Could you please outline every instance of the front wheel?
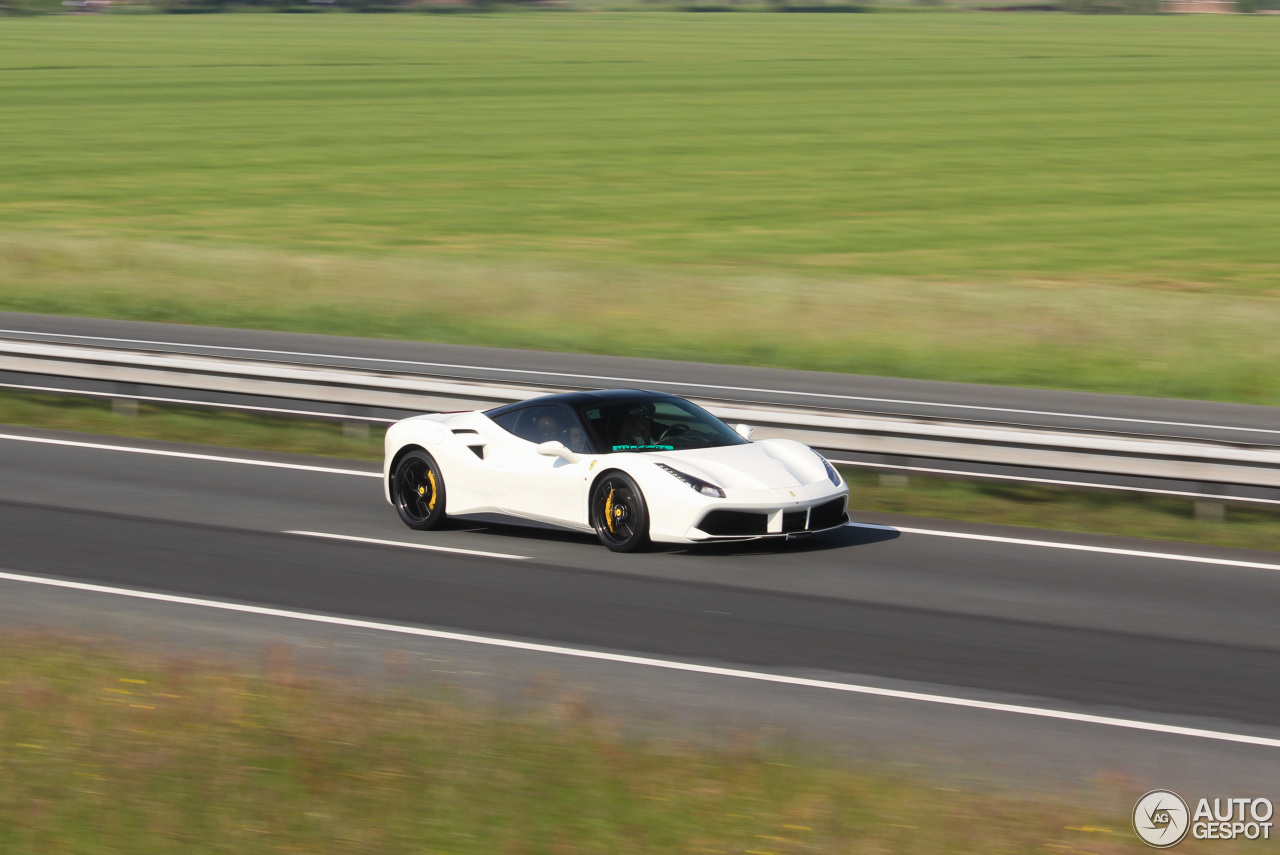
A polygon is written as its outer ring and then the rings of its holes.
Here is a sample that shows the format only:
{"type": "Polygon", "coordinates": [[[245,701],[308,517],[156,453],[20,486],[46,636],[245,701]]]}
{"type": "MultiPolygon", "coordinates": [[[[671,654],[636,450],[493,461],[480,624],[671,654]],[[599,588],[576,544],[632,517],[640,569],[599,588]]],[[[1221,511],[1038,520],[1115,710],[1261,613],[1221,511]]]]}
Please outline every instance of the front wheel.
{"type": "Polygon", "coordinates": [[[649,542],[649,518],[646,504],[640,489],[630,477],[620,472],[608,474],[598,482],[592,492],[591,503],[591,521],[602,544],[613,552],[632,552],[642,548],[649,542]]]}
{"type": "Polygon", "coordinates": [[[437,463],[426,451],[416,450],[404,455],[398,462],[392,475],[392,498],[394,506],[405,525],[416,530],[426,530],[438,526],[445,516],[445,485],[437,463]]]}

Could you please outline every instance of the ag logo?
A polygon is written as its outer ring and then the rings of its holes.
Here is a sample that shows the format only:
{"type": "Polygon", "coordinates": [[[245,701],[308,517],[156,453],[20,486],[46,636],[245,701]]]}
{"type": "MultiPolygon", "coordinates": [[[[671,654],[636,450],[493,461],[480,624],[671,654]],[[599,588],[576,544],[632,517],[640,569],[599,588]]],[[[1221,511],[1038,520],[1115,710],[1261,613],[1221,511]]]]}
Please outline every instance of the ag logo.
{"type": "Polygon", "coordinates": [[[1186,836],[1189,826],[1189,813],[1185,801],[1174,792],[1166,790],[1153,790],[1141,797],[1135,806],[1133,813],[1133,828],[1142,841],[1155,848],[1166,848],[1174,846],[1186,836]]]}

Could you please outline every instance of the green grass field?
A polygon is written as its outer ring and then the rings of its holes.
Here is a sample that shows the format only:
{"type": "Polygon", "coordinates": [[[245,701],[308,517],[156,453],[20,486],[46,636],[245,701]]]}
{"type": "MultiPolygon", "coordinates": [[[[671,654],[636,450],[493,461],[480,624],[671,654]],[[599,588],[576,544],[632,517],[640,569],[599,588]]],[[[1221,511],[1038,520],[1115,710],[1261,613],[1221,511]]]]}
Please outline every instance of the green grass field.
{"type": "Polygon", "coordinates": [[[350,15],[91,16],[0,20],[0,308],[741,362],[908,376],[1280,404],[1280,162],[1273,156],[1280,129],[1280,19],[1248,16],[1116,17],[944,13],[855,15],[503,14],[486,16],[350,15]]]}

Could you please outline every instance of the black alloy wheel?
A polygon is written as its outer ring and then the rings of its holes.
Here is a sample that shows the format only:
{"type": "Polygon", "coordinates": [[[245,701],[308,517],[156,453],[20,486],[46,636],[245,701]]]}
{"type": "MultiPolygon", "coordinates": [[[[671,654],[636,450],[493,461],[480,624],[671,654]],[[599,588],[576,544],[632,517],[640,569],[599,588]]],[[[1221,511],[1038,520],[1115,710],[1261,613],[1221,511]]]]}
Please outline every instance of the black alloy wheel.
{"type": "Polygon", "coordinates": [[[432,457],[424,451],[416,450],[405,454],[398,462],[392,475],[392,500],[401,519],[409,527],[416,530],[427,530],[438,526],[445,516],[445,484],[438,466],[432,457]]]}
{"type": "Polygon", "coordinates": [[[602,477],[593,490],[591,500],[591,521],[602,544],[613,552],[632,552],[642,548],[649,542],[649,517],[645,500],[639,488],[630,477],[620,472],[614,472],[602,477]]]}

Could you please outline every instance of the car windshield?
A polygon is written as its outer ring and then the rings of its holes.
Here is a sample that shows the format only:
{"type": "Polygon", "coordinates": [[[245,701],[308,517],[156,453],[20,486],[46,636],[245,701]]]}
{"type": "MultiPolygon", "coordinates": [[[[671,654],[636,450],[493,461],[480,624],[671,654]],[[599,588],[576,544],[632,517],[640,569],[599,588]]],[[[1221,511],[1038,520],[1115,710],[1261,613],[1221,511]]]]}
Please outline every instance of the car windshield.
{"type": "Polygon", "coordinates": [[[581,407],[580,414],[603,452],[635,451],[640,452],[706,448],[742,444],[746,441],[723,422],[698,406],[681,399],[663,397],[659,398],[641,398],[581,407]]]}

